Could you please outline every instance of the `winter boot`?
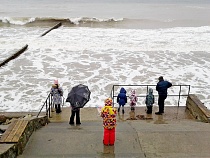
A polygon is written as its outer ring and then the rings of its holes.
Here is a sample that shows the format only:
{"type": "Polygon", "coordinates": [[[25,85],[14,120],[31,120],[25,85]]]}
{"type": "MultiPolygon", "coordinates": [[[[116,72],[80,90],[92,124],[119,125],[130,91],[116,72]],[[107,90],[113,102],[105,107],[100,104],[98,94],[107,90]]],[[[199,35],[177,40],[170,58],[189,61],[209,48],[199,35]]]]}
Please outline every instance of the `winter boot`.
{"type": "Polygon", "coordinates": [[[135,111],[135,108],[133,107],[131,107],[131,111],[135,111]]]}

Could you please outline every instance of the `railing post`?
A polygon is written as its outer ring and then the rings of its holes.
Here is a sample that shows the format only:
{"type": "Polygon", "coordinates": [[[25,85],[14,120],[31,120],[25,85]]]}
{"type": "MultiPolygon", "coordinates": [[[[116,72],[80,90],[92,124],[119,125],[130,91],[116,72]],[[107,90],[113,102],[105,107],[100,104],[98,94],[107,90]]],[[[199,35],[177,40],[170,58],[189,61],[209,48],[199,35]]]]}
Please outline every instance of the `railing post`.
{"type": "Polygon", "coordinates": [[[53,108],[54,108],[53,97],[50,93],[50,95],[52,107],[53,108]]]}
{"type": "Polygon", "coordinates": [[[180,98],[181,90],[181,86],[180,84],[179,96],[178,103],[178,108],[179,106],[180,98]]]}
{"type": "Polygon", "coordinates": [[[46,116],[48,116],[47,105],[47,100],[45,101],[46,109],[46,116]]]}
{"type": "Polygon", "coordinates": [[[49,110],[48,108],[49,112],[49,119],[51,116],[51,110],[50,101],[50,97],[48,98],[49,110]]]}
{"type": "MultiPolygon", "coordinates": [[[[52,95],[50,94],[49,93],[46,99],[39,112],[37,115],[37,117],[38,117],[45,105],[46,111],[46,116],[48,116],[48,111],[49,109],[50,110],[50,108],[52,105],[52,95]],[[49,102],[49,108],[48,110],[48,100],[49,102]],[[51,104],[51,105],[50,105],[50,104],[51,104]]],[[[49,116],[50,116],[50,112],[49,112],[49,116]]]]}
{"type": "Polygon", "coordinates": [[[65,97],[61,96],[62,100],[62,107],[60,108],[63,108],[64,104],[64,98],[65,97]]]}
{"type": "Polygon", "coordinates": [[[114,108],[114,86],[113,84],[112,93],[113,105],[114,108]]]}

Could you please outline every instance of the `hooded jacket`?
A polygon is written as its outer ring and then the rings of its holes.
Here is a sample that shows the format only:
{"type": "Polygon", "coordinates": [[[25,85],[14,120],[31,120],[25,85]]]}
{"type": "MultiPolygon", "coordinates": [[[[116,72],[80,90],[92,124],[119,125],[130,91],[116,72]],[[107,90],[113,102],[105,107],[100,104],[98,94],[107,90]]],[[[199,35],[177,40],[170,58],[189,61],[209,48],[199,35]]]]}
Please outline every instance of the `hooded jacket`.
{"type": "Polygon", "coordinates": [[[112,103],[111,99],[107,99],[106,103],[105,101],[105,105],[102,109],[101,112],[101,116],[103,119],[103,127],[106,129],[112,129],[116,127],[116,113],[117,115],[116,109],[112,107],[112,103]]]}
{"type": "Polygon", "coordinates": [[[120,90],[120,92],[117,97],[117,103],[119,103],[119,105],[123,105],[124,106],[127,102],[126,90],[122,87],[120,90]]]}
{"type": "Polygon", "coordinates": [[[150,87],[148,93],[149,94],[147,94],[145,102],[146,106],[153,106],[154,102],[154,98],[153,91],[150,87]]]}
{"type": "Polygon", "coordinates": [[[138,98],[137,98],[135,90],[131,90],[131,95],[129,96],[130,102],[130,106],[135,106],[138,100],[138,98]]]}

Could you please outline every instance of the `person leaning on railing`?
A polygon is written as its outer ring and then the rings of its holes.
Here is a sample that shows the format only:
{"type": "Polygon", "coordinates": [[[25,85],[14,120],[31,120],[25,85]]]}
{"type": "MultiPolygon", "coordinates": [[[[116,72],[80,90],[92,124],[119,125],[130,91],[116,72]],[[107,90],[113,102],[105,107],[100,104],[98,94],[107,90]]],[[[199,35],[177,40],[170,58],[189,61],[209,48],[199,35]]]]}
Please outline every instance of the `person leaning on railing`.
{"type": "Polygon", "coordinates": [[[162,115],[164,112],[164,104],[165,100],[167,97],[167,89],[172,86],[172,83],[169,82],[164,80],[163,77],[164,76],[160,76],[158,79],[159,81],[156,86],[156,90],[158,91],[158,101],[159,111],[154,114],[158,115],[162,115]]]}

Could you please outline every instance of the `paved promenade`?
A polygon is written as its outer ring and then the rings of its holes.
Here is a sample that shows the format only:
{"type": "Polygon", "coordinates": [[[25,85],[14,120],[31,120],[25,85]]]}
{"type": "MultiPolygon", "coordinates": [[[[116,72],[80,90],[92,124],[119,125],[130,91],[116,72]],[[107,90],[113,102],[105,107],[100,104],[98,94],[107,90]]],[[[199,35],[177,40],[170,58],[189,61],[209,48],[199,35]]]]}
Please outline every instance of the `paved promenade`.
{"type": "MultiPolygon", "coordinates": [[[[87,108],[81,109],[81,126],[71,126],[68,124],[70,112],[69,108],[63,108],[62,114],[57,114],[53,113],[53,118],[51,118],[51,123],[33,133],[22,155],[18,156],[18,158],[74,158],[78,157],[85,158],[152,158],[156,157],[167,158],[190,158],[194,157],[197,158],[210,157],[210,124],[199,122],[191,118],[189,114],[185,112],[185,107],[166,107],[165,114],[161,116],[154,115],[146,115],[144,108],[137,108],[135,115],[141,115],[142,119],[134,120],[129,120],[130,116],[129,109],[128,107],[124,116],[121,114],[117,116],[116,141],[114,146],[104,146],[102,142],[103,136],[102,120],[99,116],[96,108],[87,108]]],[[[155,107],[153,112],[157,111],[157,107],[155,107]]]]}

